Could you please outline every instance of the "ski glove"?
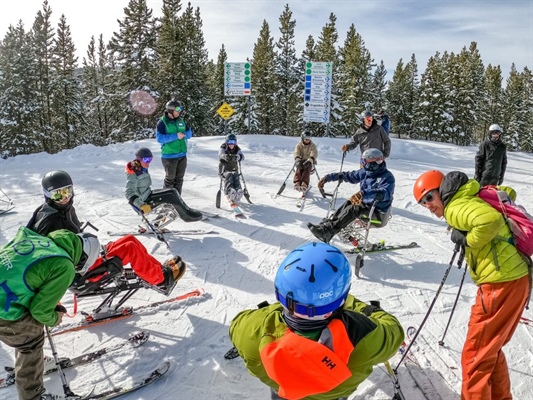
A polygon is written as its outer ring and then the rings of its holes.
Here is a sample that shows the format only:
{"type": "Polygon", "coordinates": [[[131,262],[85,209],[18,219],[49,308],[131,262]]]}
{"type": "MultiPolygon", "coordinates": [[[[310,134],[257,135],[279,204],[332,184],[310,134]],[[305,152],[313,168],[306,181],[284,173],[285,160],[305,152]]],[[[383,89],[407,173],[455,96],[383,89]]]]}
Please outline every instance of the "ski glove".
{"type": "Polygon", "coordinates": [[[384,197],[384,192],[381,190],[377,190],[375,193],[375,199],[378,203],[379,202],[383,200],[385,196],[384,197]]]}
{"type": "Polygon", "coordinates": [[[363,194],[359,191],[350,197],[350,202],[355,206],[359,206],[362,202],[363,198],[363,194]]]}
{"type": "Polygon", "coordinates": [[[146,204],[142,204],[144,205],[140,206],[140,209],[143,215],[144,213],[145,215],[150,213],[151,209],[150,205],[146,204]]]}
{"type": "Polygon", "coordinates": [[[296,168],[298,169],[302,169],[304,168],[304,164],[302,160],[301,159],[297,159],[299,160],[296,163],[296,168]]]}
{"type": "Polygon", "coordinates": [[[313,165],[313,161],[312,158],[310,158],[306,160],[303,164],[304,167],[308,167],[310,165],[312,166],[313,165]]]}
{"type": "Polygon", "coordinates": [[[367,305],[361,309],[361,312],[367,316],[371,316],[372,313],[376,311],[383,311],[380,306],[380,302],[376,300],[372,300],[369,305],[367,305]]]}
{"type": "Polygon", "coordinates": [[[326,181],[325,177],[322,177],[318,182],[317,186],[319,190],[322,190],[323,189],[326,182],[326,181]]]}
{"type": "Polygon", "coordinates": [[[346,153],[348,150],[348,146],[349,145],[346,144],[342,145],[342,149],[343,153],[346,153]]]}
{"type": "Polygon", "coordinates": [[[462,231],[454,228],[452,231],[451,236],[451,241],[454,243],[464,247],[468,247],[466,236],[468,232],[466,231],[462,231]]]}

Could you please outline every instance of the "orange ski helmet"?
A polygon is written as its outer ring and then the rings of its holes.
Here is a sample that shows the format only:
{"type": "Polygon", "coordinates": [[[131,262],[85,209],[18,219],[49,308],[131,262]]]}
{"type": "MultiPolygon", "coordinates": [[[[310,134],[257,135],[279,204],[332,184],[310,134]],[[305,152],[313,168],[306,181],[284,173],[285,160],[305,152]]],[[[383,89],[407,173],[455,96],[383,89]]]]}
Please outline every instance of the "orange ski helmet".
{"type": "Polygon", "coordinates": [[[426,194],[432,190],[439,188],[441,183],[444,178],[444,174],[437,170],[432,170],[424,173],[417,179],[413,187],[413,193],[415,198],[418,204],[422,200],[426,194]]]}

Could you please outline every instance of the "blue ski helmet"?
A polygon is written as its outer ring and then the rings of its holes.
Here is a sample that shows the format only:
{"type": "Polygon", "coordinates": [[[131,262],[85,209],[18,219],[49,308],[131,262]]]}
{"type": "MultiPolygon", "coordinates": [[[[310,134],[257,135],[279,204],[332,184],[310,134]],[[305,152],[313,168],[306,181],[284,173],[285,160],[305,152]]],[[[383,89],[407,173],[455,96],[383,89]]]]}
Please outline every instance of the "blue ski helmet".
{"type": "Polygon", "coordinates": [[[226,137],[226,142],[229,146],[229,144],[233,144],[236,145],[237,143],[237,139],[235,134],[228,134],[226,137]]]}
{"type": "Polygon", "coordinates": [[[325,315],[339,308],[346,300],[351,284],[351,270],[349,262],[343,252],[331,245],[320,242],[313,242],[301,246],[292,251],[282,262],[275,277],[275,291],[277,300],[291,313],[296,313],[311,318],[325,315]]]}

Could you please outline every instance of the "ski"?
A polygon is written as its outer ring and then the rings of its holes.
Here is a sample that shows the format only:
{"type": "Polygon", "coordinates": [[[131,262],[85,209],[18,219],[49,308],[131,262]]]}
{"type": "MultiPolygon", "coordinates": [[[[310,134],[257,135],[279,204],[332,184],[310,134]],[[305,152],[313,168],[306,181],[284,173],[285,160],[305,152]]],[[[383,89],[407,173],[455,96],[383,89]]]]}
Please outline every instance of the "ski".
{"type": "MultiPolygon", "coordinates": [[[[142,345],[149,339],[150,333],[146,331],[142,331],[135,334],[126,340],[115,345],[110,346],[72,358],[60,358],[59,362],[61,369],[75,368],[95,361],[107,354],[117,351],[127,346],[131,346],[132,348],[136,348],[142,345]]],[[[4,381],[0,383],[0,388],[9,386],[15,383],[14,374],[14,367],[8,366],[3,367],[8,373],[8,377],[4,379],[4,381]],[[14,375],[11,380],[10,374],[14,375]]],[[[44,375],[47,375],[57,371],[57,366],[53,357],[45,357],[44,375]]]]}
{"type": "Polygon", "coordinates": [[[525,317],[521,317],[519,321],[522,324],[533,327],[533,320],[530,319],[525,317]]]}
{"type": "Polygon", "coordinates": [[[237,358],[239,355],[238,350],[234,347],[233,347],[225,353],[224,358],[229,360],[232,359],[237,358]]]}
{"type": "Polygon", "coordinates": [[[231,202],[230,205],[234,213],[234,216],[237,218],[246,218],[246,217],[242,211],[237,203],[233,202],[231,202]]]}
{"type": "MultiPolygon", "coordinates": [[[[164,228],[162,229],[158,229],[156,233],[165,234],[173,234],[178,236],[199,235],[203,235],[215,233],[213,228],[209,229],[200,229],[178,230],[173,230],[164,228]]],[[[141,226],[137,231],[129,232],[117,232],[109,231],[106,233],[110,236],[124,236],[129,234],[136,235],[153,235],[153,232],[141,226]]]]}
{"type": "Polygon", "coordinates": [[[300,211],[304,209],[303,208],[305,203],[306,197],[311,187],[311,185],[309,185],[306,190],[302,193],[296,204],[296,206],[300,211]]]}
{"type": "MultiPolygon", "coordinates": [[[[379,252],[384,251],[391,251],[395,250],[408,249],[418,247],[418,245],[415,241],[408,244],[399,244],[387,245],[383,242],[372,244],[372,245],[366,249],[365,253],[379,252]]],[[[343,251],[348,254],[357,254],[362,252],[362,245],[343,251]]]]}
{"type": "Polygon", "coordinates": [[[165,300],[149,303],[139,306],[134,309],[131,307],[122,308],[113,312],[106,312],[99,314],[89,314],[85,316],[85,319],[79,322],[67,325],[57,327],[51,330],[52,335],[58,335],[66,333],[85,329],[92,326],[101,325],[110,322],[127,318],[139,311],[159,306],[163,304],[180,301],[194,297],[202,297],[206,294],[205,289],[201,288],[198,288],[191,291],[165,300]]]}

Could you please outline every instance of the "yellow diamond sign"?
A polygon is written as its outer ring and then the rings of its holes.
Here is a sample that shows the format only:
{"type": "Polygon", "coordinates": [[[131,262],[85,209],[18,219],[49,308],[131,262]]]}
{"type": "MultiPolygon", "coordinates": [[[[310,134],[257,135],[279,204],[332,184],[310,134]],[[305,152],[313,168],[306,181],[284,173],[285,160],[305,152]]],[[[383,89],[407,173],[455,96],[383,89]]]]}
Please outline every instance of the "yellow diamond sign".
{"type": "Polygon", "coordinates": [[[224,120],[226,120],[234,113],[234,109],[228,104],[224,102],[218,109],[217,112],[224,120]]]}

